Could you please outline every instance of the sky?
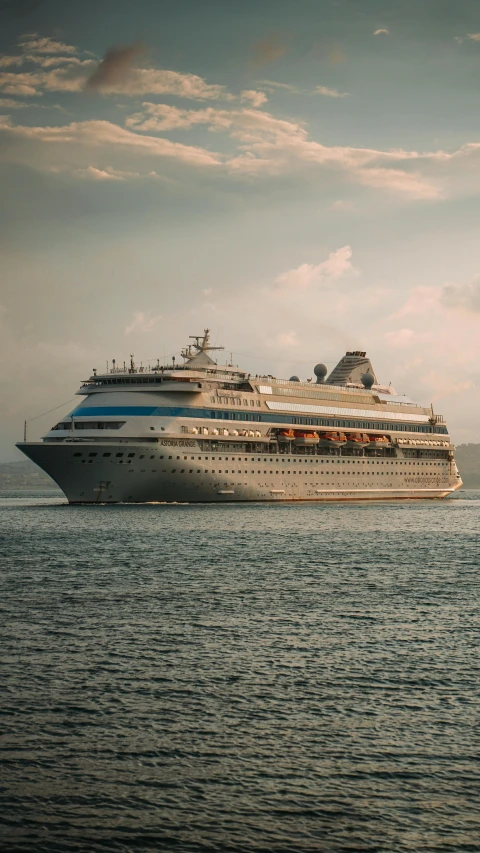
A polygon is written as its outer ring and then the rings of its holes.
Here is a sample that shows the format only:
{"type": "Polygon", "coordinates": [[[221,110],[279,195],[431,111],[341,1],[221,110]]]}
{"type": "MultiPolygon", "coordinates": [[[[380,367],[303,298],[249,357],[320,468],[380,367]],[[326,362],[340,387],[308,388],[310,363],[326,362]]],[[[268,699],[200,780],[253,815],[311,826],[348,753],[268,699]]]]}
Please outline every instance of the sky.
{"type": "Polygon", "coordinates": [[[120,364],[133,353],[137,363],[178,354],[189,338],[208,327],[229,358],[250,372],[308,378],[319,361],[332,368],[347,349],[367,350],[379,380],[445,416],[455,443],[480,442],[480,5],[477,0],[247,0],[101,0],[0,0],[0,462],[21,458],[14,446],[29,419],[29,438],[36,440],[73,407],[80,382],[115,358],[120,364]]]}

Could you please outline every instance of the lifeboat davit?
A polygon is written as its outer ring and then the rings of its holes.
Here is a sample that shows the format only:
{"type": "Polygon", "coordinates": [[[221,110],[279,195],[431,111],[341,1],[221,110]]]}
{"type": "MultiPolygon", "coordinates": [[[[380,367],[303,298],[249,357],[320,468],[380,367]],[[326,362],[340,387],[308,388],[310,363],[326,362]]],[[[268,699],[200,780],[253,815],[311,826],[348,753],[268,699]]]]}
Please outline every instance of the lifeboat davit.
{"type": "Polygon", "coordinates": [[[295,431],[295,436],[294,440],[296,445],[301,446],[310,446],[319,444],[320,439],[318,433],[311,431],[295,431]]]}
{"type": "Polygon", "coordinates": [[[346,435],[342,432],[328,432],[320,434],[320,445],[324,447],[337,447],[345,445],[347,440],[346,435]]]}
{"type": "Polygon", "coordinates": [[[358,448],[362,448],[369,445],[369,436],[364,433],[357,432],[355,433],[348,433],[346,436],[347,439],[346,446],[352,448],[356,447],[358,448]]]}
{"type": "Polygon", "coordinates": [[[373,449],[379,449],[384,448],[390,446],[390,442],[387,436],[383,435],[369,435],[369,446],[373,449]]]}
{"type": "Polygon", "coordinates": [[[293,429],[287,429],[283,430],[280,430],[277,437],[279,442],[289,442],[295,440],[295,434],[293,429]]]}

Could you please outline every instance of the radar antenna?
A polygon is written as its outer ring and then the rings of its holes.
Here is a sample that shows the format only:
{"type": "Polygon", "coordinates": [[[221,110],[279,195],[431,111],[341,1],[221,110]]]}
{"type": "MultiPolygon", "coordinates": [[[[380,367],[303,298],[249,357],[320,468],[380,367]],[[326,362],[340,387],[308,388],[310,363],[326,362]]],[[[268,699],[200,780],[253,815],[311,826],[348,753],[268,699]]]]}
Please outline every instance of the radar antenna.
{"type": "Polygon", "coordinates": [[[193,340],[193,344],[191,344],[182,351],[183,358],[189,359],[198,354],[216,350],[223,350],[224,346],[214,346],[210,345],[210,330],[205,328],[203,336],[202,335],[188,336],[193,340]],[[197,352],[193,352],[194,349],[197,352]]]}

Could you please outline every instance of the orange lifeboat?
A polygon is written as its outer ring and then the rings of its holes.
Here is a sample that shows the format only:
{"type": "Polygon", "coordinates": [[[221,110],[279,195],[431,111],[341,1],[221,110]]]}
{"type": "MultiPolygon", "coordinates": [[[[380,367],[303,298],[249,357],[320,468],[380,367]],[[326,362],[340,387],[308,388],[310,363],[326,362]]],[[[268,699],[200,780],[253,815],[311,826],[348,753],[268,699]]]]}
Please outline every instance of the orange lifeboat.
{"type": "Polygon", "coordinates": [[[359,448],[364,447],[369,444],[369,436],[364,433],[355,432],[357,433],[350,433],[346,435],[347,441],[347,446],[351,447],[355,447],[359,448]]]}
{"type": "Polygon", "coordinates": [[[295,444],[301,446],[309,446],[318,444],[320,440],[318,433],[314,432],[304,431],[295,431],[295,444]]]}
{"type": "Polygon", "coordinates": [[[390,446],[390,442],[388,437],[384,435],[369,435],[369,447],[373,448],[384,448],[390,446]]]}
{"type": "Polygon", "coordinates": [[[295,434],[292,428],[279,431],[277,436],[279,442],[289,442],[295,440],[295,434]]]}
{"type": "Polygon", "coordinates": [[[320,435],[320,444],[325,447],[336,447],[341,446],[345,444],[347,440],[346,435],[342,432],[327,432],[320,435]]]}

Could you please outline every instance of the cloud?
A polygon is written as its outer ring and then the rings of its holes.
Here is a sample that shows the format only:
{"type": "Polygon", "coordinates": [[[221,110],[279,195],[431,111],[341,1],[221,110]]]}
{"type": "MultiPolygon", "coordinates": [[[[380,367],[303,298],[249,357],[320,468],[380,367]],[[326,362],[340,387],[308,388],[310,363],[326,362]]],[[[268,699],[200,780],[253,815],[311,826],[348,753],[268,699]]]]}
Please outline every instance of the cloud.
{"type": "Polygon", "coordinates": [[[353,180],[359,183],[416,199],[429,199],[442,198],[445,194],[434,182],[430,181],[417,170],[405,169],[412,161],[447,160],[451,156],[441,153],[424,155],[399,149],[388,151],[335,146],[328,147],[309,138],[307,130],[301,124],[274,117],[271,113],[260,110],[245,109],[237,110],[210,107],[200,110],[186,110],[164,104],[143,102],[143,110],[127,118],[126,125],[137,130],[152,132],[179,129],[188,129],[198,124],[206,124],[211,131],[223,131],[238,143],[238,152],[226,162],[232,174],[251,176],[263,173],[273,175],[285,174],[297,169],[316,165],[348,172],[353,180]]]}
{"type": "Polygon", "coordinates": [[[148,94],[161,95],[174,95],[182,98],[196,100],[223,100],[230,101],[235,100],[234,96],[227,91],[225,86],[216,84],[209,84],[202,78],[197,75],[166,70],[160,70],[136,67],[131,69],[128,75],[121,81],[106,83],[102,84],[101,91],[107,93],[138,95],[148,94]]]}
{"type": "MultiPolygon", "coordinates": [[[[437,200],[462,190],[471,193],[480,188],[478,164],[480,143],[469,143],[454,151],[409,151],[402,149],[379,150],[349,146],[328,146],[312,139],[303,123],[277,117],[263,108],[265,93],[255,90],[243,90],[240,96],[231,95],[223,86],[211,85],[196,75],[151,69],[133,68],[131,76],[121,82],[108,72],[101,86],[116,85],[127,90],[157,87],[159,91],[200,100],[222,100],[228,103],[199,105],[198,109],[189,109],[145,100],[141,109],[126,118],[126,129],[107,121],[83,121],[55,127],[24,127],[10,123],[5,129],[10,139],[24,140],[17,152],[11,144],[8,153],[13,162],[28,156],[30,166],[49,169],[55,164],[53,146],[61,159],[57,165],[78,169],[93,168],[108,172],[104,162],[120,171],[146,173],[137,163],[113,161],[111,155],[129,151],[150,156],[168,157],[191,164],[217,166],[217,170],[235,180],[300,174],[306,177],[321,169],[333,176],[335,172],[342,172],[350,182],[413,199],[437,200]],[[180,144],[154,135],[179,130],[188,130],[202,124],[211,132],[225,135],[227,142],[222,155],[197,146],[180,144]],[[32,147],[34,142],[38,147],[35,156],[32,147]],[[241,97],[248,106],[238,104],[241,97]]],[[[9,95],[38,95],[50,91],[82,91],[94,64],[93,60],[72,57],[72,62],[29,72],[0,72],[0,89],[5,96],[4,109],[8,109],[9,95]]]]}
{"type": "Polygon", "coordinates": [[[339,98],[350,97],[349,93],[342,93],[335,89],[331,89],[324,86],[317,86],[314,90],[316,94],[334,98],[339,98]]]}
{"type": "Polygon", "coordinates": [[[313,284],[324,284],[335,280],[347,274],[358,274],[351,262],[352,251],[351,246],[347,245],[330,254],[326,260],[316,265],[305,263],[296,268],[281,274],[275,279],[275,286],[283,290],[290,289],[297,291],[305,291],[313,284]]]}
{"type": "Polygon", "coordinates": [[[445,284],[442,288],[440,298],[442,305],[448,308],[459,308],[471,313],[480,313],[480,275],[476,275],[471,283],[461,284],[445,284]]]}
{"type": "Polygon", "coordinates": [[[439,304],[439,294],[437,288],[423,286],[419,286],[411,290],[404,304],[390,319],[399,319],[406,316],[419,315],[423,317],[432,314],[439,304]]]}
{"type": "Polygon", "coordinates": [[[253,62],[257,67],[261,67],[282,57],[286,53],[288,49],[286,45],[280,41],[278,34],[272,33],[255,44],[253,50],[253,62]]]}
{"type": "Polygon", "coordinates": [[[0,98],[0,109],[19,109],[24,108],[30,106],[30,105],[24,102],[15,101],[14,99],[0,98]]]}
{"type": "Polygon", "coordinates": [[[37,67],[46,68],[50,68],[64,64],[72,66],[86,67],[90,67],[95,64],[95,60],[90,59],[86,60],[81,60],[77,57],[73,56],[69,56],[55,55],[51,56],[37,55],[30,55],[26,54],[24,57],[24,61],[34,63],[37,67]]]}
{"type": "Polygon", "coordinates": [[[112,87],[118,91],[118,86],[121,89],[126,82],[135,61],[141,54],[145,52],[145,48],[139,43],[135,43],[130,45],[114,47],[109,48],[95,70],[88,78],[85,85],[87,89],[111,89],[112,87]]]}
{"type": "Polygon", "coordinates": [[[84,88],[86,76],[91,72],[92,60],[79,60],[70,62],[64,67],[53,68],[48,71],[37,70],[29,72],[21,72],[17,73],[5,72],[0,72],[0,90],[7,94],[11,94],[35,96],[41,96],[46,91],[57,91],[80,92],[84,88]]]}
{"type": "Polygon", "coordinates": [[[374,187],[404,194],[412,198],[430,200],[445,198],[445,193],[436,186],[430,183],[418,172],[407,172],[400,169],[396,169],[380,167],[381,168],[369,168],[357,170],[357,177],[361,183],[374,187]]]}
{"type": "Polygon", "coordinates": [[[90,165],[85,168],[78,168],[51,166],[49,171],[53,173],[65,173],[75,178],[89,180],[97,182],[103,182],[107,181],[122,182],[134,180],[155,180],[172,183],[171,179],[158,175],[155,171],[141,172],[136,171],[115,169],[110,166],[106,166],[102,169],[90,165]]]}
{"type": "Polygon", "coordinates": [[[231,126],[235,113],[208,107],[201,110],[187,110],[164,104],[157,104],[145,101],[142,105],[144,111],[133,114],[126,119],[126,125],[141,131],[167,131],[179,129],[189,129],[198,124],[208,124],[212,130],[221,128],[227,129],[231,126]]]}
{"type": "MultiPolygon", "coordinates": [[[[173,95],[183,98],[197,100],[216,100],[231,101],[239,100],[222,85],[208,83],[202,78],[194,74],[137,66],[136,61],[145,49],[139,44],[110,48],[100,63],[91,58],[78,58],[76,47],[32,34],[23,40],[24,55],[0,57],[0,91],[7,94],[40,95],[49,91],[81,92],[85,89],[96,90],[104,94],[145,95],[173,95]],[[33,70],[17,72],[1,70],[18,67],[28,62],[36,66],[33,70]]],[[[241,97],[258,107],[266,101],[266,94],[245,89],[241,97]]]]}
{"type": "Polygon", "coordinates": [[[390,33],[388,28],[379,28],[373,32],[374,37],[375,36],[382,35],[382,34],[389,35],[390,33]]]}
{"type": "Polygon", "coordinates": [[[480,42],[480,33],[467,33],[466,35],[462,37],[458,36],[454,36],[454,40],[459,44],[461,44],[466,40],[471,40],[476,42],[480,42]]]}
{"type": "Polygon", "coordinates": [[[414,331],[408,328],[403,328],[395,331],[386,332],[384,336],[389,346],[396,347],[410,347],[412,344],[415,337],[416,337],[414,331]]]}
{"type": "Polygon", "coordinates": [[[300,90],[295,86],[291,84],[269,80],[260,80],[256,83],[266,89],[282,89],[294,93],[298,94],[300,90]]]}
{"type": "Polygon", "coordinates": [[[20,55],[17,56],[13,55],[5,55],[0,57],[0,68],[4,68],[9,67],[18,66],[23,65],[24,57],[20,55]]]}
{"type": "Polygon", "coordinates": [[[209,84],[202,78],[193,74],[135,66],[135,61],[145,49],[138,43],[124,47],[116,47],[109,49],[95,71],[88,78],[84,85],[88,89],[98,90],[106,94],[110,93],[135,95],[152,94],[160,95],[169,94],[188,99],[201,100],[234,100],[234,96],[229,93],[223,85],[209,84]]]}
{"type": "Polygon", "coordinates": [[[134,332],[148,332],[162,319],[162,315],[151,315],[150,312],[135,312],[131,323],[126,326],[124,330],[126,337],[134,332]]]}
{"type": "Polygon", "coordinates": [[[104,170],[96,168],[92,166],[89,166],[85,169],[76,170],[76,174],[80,177],[85,177],[90,179],[103,181],[108,180],[121,181],[125,180],[126,175],[122,173],[107,167],[104,170]]]}
{"type": "Polygon", "coordinates": [[[298,339],[297,332],[293,330],[289,330],[278,334],[275,339],[275,343],[282,348],[289,348],[296,347],[300,345],[300,341],[298,339]]]}
{"type": "Polygon", "coordinates": [[[0,91],[6,94],[36,96],[38,92],[37,82],[34,75],[28,73],[16,74],[8,72],[0,73],[0,91]]]}
{"type": "Polygon", "coordinates": [[[53,54],[74,54],[78,52],[75,46],[66,44],[62,42],[56,41],[48,37],[42,37],[37,33],[30,33],[21,37],[19,43],[26,53],[53,54]]]}
{"type": "Polygon", "coordinates": [[[242,90],[240,97],[242,101],[250,102],[252,106],[257,108],[261,106],[269,100],[264,92],[253,90],[242,90]]]}
{"type": "MultiPolygon", "coordinates": [[[[10,162],[24,162],[47,168],[58,166],[77,168],[88,168],[91,164],[92,153],[99,157],[103,148],[109,153],[109,160],[114,153],[126,155],[134,154],[143,158],[147,157],[160,158],[166,157],[197,167],[216,166],[222,163],[218,156],[200,147],[183,145],[166,139],[136,134],[107,121],[85,121],[71,123],[64,126],[21,126],[6,122],[2,124],[2,129],[14,144],[8,149],[8,158],[10,162]]],[[[96,164],[95,168],[103,168],[96,164]]]]}

